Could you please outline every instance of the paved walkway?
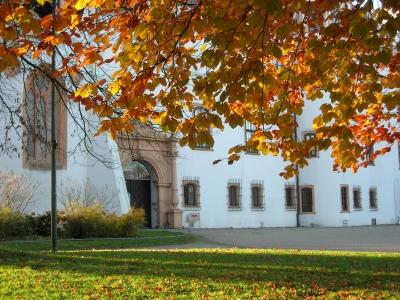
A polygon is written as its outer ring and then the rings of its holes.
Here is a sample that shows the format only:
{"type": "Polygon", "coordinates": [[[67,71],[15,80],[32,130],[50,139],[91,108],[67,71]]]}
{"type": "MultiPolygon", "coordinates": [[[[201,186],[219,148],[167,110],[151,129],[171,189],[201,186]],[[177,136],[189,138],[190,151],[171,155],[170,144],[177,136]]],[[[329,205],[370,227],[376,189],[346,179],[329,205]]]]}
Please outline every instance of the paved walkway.
{"type": "Polygon", "coordinates": [[[196,241],[190,244],[160,247],[159,248],[217,248],[228,247],[251,248],[270,248],[293,249],[334,250],[369,251],[400,252],[400,226],[397,225],[389,226],[369,226],[355,227],[333,228],[269,228],[247,229],[197,229],[189,231],[197,237],[196,241]]]}

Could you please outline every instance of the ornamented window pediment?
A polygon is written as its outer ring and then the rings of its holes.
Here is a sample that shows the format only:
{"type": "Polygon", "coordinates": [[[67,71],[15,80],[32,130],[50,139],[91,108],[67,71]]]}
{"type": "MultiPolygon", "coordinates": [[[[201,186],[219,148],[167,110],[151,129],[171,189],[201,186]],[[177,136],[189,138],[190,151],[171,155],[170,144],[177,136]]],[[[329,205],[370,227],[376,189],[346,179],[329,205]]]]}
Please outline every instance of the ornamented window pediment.
{"type": "MultiPolygon", "coordinates": [[[[24,98],[23,121],[23,167],[28,169],[47,170],[51,169],[51,80],[44,74],[36,69],[29,74],[24,83],[24,98]]],[[[56,123],[56,138],[57,142],[56,157],[57,168],[66,168],[67,160],[66,152],[67,126],[67,113],[60,89],[56,89],[56,101],[55,105],[56,109],[55,113],[56,123]]],[[[40,69],[49,69],[47,64],[40,69]]]]}

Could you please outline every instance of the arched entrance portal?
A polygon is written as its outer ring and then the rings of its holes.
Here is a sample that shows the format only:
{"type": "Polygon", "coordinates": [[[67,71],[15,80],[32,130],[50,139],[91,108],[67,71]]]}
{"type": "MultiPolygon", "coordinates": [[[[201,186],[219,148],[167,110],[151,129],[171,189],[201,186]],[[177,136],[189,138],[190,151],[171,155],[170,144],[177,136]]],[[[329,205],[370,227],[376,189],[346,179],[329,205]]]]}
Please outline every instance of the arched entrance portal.
{"type": "MultiPolygon", "coordinates": [[[[125,172],[125,179],[130,180],[135,180],[150,181],[150,223],[151,227],[170,228],[182,228],[182,210],[178,208],[179,202],[177,183],[177,175],[176,162],[177,158],[176,139],[145,125],[135,124],[135,131],[120,135],[117,141],[121,163],[125,172]],[[129,168],[136,168],[138,173],[131,175],[132,170],[129,168]]],[[[130,189],[133,200],[137,202],[136,187],[127,182],[128,192],[130,189]]],[[[145,186],[143,182],[139,184],[145,186]]],[[[147,195],[147,204],[149,198],[147,195]]]]}
{"type": "Polygon", "coordinates": [[[135,160],[124,166],[124,175],[131,207],[139,207],[144,209],[145,213],[145,226],[149,228],[155,228],[159,226],[158,215],[157,213],[158,209],[158,191],[157,187],[158,183],[158,176],[156,171],[150,163],[143,161],[135,160]]]}

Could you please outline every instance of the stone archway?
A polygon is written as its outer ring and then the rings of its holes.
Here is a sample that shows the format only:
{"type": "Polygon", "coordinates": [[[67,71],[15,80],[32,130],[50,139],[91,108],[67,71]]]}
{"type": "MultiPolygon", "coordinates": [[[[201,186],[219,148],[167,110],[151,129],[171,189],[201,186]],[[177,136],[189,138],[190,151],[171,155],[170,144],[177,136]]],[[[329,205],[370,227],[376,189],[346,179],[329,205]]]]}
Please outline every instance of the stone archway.
{"type": "Polygon", "coordinates": [[[153,177],[154,184],[157,194],[157,217],[158,223],[155,227],[166,228],[182,228],[182,211],[177,208],[179,201],[178,197],[176,171],[176,160],[177,156],[176,143],[176,139],[171,138],[160,132],[155,131],[150,128],[144,126],[140,126],[135,129],[135,132],[128,135],[120,135],[117,140],[122,166],[126,166],[133,161],[138,161],[145,165],[148,164],[148,170],[154,170],[155,173],[153,177]]]}

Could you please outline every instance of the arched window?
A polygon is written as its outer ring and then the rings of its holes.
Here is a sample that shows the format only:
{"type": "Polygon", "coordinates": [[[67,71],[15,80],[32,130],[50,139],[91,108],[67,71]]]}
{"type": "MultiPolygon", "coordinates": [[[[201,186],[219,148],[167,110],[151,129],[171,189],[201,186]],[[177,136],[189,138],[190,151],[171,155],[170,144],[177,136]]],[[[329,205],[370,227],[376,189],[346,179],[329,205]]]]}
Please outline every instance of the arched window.
{"type": "MultiPolygon", "coordinates": [[[[30,169],[39,169],[46,170],[51,168],[51,80],[44,74],[37,70],[33,70],[27,77],[24,84],[24,100],[23,123],[23,135],[24,139],[23,148],[23,167],[30,169]]],[[[57,168],[66,168],[66,151],[67,121],[67,112],[62,98],[60,89],[56,89],[56,100],[55,104],[56,108],[55,114],[56,126],[56,137],[57,143],[56,158],[57,168]]],[[[41,69],[49,69],[49,66],[41,66],[41,69]]]]}

